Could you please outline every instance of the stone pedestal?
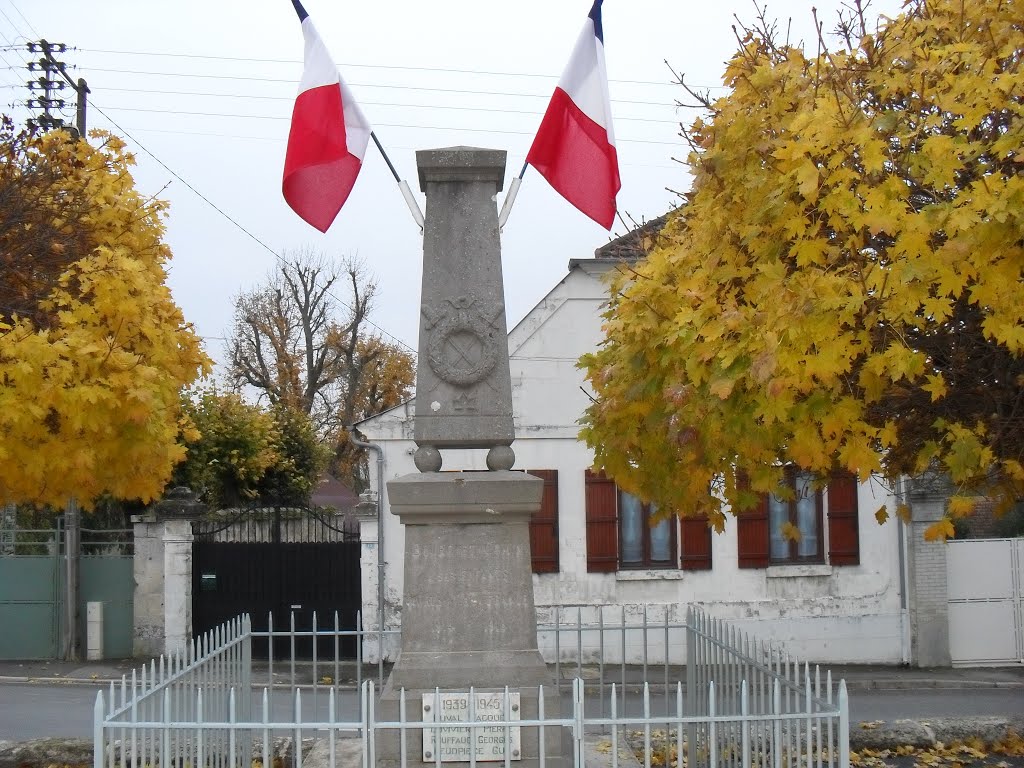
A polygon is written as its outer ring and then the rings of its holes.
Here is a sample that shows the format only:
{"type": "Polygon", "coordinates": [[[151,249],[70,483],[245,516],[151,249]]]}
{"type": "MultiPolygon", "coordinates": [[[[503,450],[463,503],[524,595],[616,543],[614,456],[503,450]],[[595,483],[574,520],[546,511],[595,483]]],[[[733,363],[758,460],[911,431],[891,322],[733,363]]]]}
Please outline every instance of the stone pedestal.
{"type": "MultiPolygon", "coordinates": [[[[511,698],[484,696],[479,705],[488,709],[478,721],[537,719],[541,686],[545,686],[545,716],[559,716],[558,692],[537,647],[529,536],[529,516],[540,508],[543,480],[512,470],[514,432],[496,202],[504,177],[506,152],[462,147],[417,152],[420,183],[427,197],[414,438],[418,446],[414,459],[419,472],[387,483],[391,510],[405,526],[404,585],[401,651],[380,699],[377,721],[399,722],[403,691],[407,721],[467,722],[474,701],[469,692],[501,694],[507,685],[511,698]],[[487,449],[487,473],[440,472],[442,448],[487,449]],[[450,695],[433,699],[424,702],[423,696],[438,691],[450,695]]],[[[512,760],[516,766],[538,766],[542,750],[548,765],[559,766],[565,753],[559,730],[548,726],[542,746],[539,726],[520,726],[507,740],[505,728],[474,730],[450,726],[428,742],[419,728],[406,732],[406,763],[468,764],[473,753],[478,762],[512,760]]],[[[397,765],[403,757],[399,730],[377,731],[377,765],[397,765]]]]}
{"type": "MultiPolygon", "coordinates": [[[[554,681],[537,649],[535,608],[530,565],[529,517],[539,506],[544,481],[521,472],[495,471],[483,473],[427,473],[402,477],[387,484],[392,509],[406,527],[405,580],[401,652],[381,697],[377,720],[398,720],[400,692],[405,690],[407,718],[421,720],[421,698],[424,693],[484,691],[501,692],[506,685],[519,696],[521,721],[538,717],[538,686],[545,686],[545,717],[558,717],[560,703],[554,681]]],[[[519,766],[539,764],[538,728],[522,726],[520,730],[520,754],[513,756],[519,766]]],[[[378,740],[378,760],[393,765],[399,761],[398,732],[378,740]]],[[[561,733],[548,727],[545,739],[546,760],[558,766],[563,753],[561,733]]],[[[418,732],[410,732],[406,757],[410,764],[423,763],[423,742],[418,732]]]]}

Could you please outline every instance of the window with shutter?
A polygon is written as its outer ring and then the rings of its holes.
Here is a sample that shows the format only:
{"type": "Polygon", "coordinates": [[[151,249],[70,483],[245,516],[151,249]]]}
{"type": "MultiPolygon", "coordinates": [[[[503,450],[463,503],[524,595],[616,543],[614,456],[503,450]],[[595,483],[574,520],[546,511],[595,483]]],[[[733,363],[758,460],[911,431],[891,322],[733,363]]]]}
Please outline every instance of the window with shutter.
{"type": "Polygon", "coordinates": [[[820,488],[816,487],[813,475],[800,470],[794,466],[787,466],[784,473],[785,494],[767,496],[770,561],[777,564],[816,563],[824,562],[824,552],[822,536],[822,496],[820,488]],[[787,531],[798,533],[794,539],[787,531]]]}
{"type": "Polygon", "coordinates": [[[858,503],[857,499],[858,483],[856,476],[850,473],[837,473],[831,477],[828,487],[828,520],[829,560],[832,565],[859,565],[858,503]]]}
{"type": "MultiPolygon", "coordinates": [[[[792,491],[793,499],[784,499],[771,495],[761,495],[758,504],[752,509],[737,515],[739,562],[740,568],[763,568],[769,565],[806,562],[824,562],[822,527],[822,493],[813,488],[809,475],[794,468],[787,468],[786,481],[792,491]],[[786,522],[800,531],[800,539],[796,542],[784,536],[781,529],[786,522]]],[[[828,545],[828,563],[835,566],[859,565],[859,537],[857,497],[858,483],[856,476],[848,473],[837,473],[830,478],[827,493],[828,545]]]]}
{"type": "Polygon", "coordinates": [[[711,533],[706,516],[682,519],[671,517],[651,524],[656,508],[619,489],[614,482],[603,474],[587,470],[585,474],[587,561],[589,572],[614,572],[619,569],[678,568],[685,570],[707,570],[712,568],[711,533]]]}
{"type": "Polygon", "coordinates": [[[558,470],[527,470],[528,474],[541,478],[544,482],[544,486],[540,510],[533,515],[530,522],[530,537],[532,569],[534,573],[557,573],[559,569],[558,518],[558,470]]]}
{"type": "MultiPolygon", "coordinates": [[[[738,550],[738,564],[740,568],[766,568],[770,561],[768,511],[767,496],[761,496],[757,504],[749,509],[737,512],[738,550]]],[[[740,484],[745,486],[746,482],[741,478],[740,484]]]]}
{"type": "Polygon", "coordinates": [[[617,493],[619,526],[618,531],[618,560],[620,569],[659,568],[677,568],[676,544],[677,522],[674,516],[656,520],[656,507],[639,499],[633,495],[620,489],[617,493]]]}
{"type": "Polygon", "coordinates": [[[618,566],[618,520],[615,482],[601,473],[597,473],[587,470],[585,476],[586,535],[587,545],[587,572],[607,573],[616,571],[618,566]]]}
{"type": "Polygon", "coordinates": [[[707,515],[698,517],[682,518],[680,522],[681,555],[680,566],[681,570],[708,570],[712,569],[711,538],[712,533],[708,523],[707,515]]]}

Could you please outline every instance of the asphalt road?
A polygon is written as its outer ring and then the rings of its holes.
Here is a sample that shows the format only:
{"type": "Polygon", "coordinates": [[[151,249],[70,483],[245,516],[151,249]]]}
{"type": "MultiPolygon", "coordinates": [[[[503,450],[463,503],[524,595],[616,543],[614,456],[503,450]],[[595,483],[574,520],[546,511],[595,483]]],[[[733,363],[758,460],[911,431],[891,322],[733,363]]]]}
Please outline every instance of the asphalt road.
{"type": "MultiPolygon", "coordinates": [[[[101,686],[60,683],[0,683],[0,740],[23,740],[48,737],[91,738],[93,713],[97,692],[106,689],[101,686]]],[[[952,717],[1017,714],[1024,712],[1024,688],[934,689],[923,690],[855,690],[850,693],[851,721],[892,720],[906,718],[952,717]]],[[[274,696],[271,718],[283,720],[291,717],[293,703],[286,693],[274,696]]],[[[340,714],[344,707],[355,707],[355,691],[343,691],[338,703],[340,714]]],[[[311,697],[303,694],[304,720],[314,715],[311,697]]],[[[632,712],[640,700],[630,695],[629,707],[632,712]]],[[[325,697],[321,690],[318,710],[325,711],[325,697]]],[[[652,706],[659,707],[661,696],[654,696],[652,706]]],[[[588,703],[588,710],[596,712],[597,702],[588,703]]]]}

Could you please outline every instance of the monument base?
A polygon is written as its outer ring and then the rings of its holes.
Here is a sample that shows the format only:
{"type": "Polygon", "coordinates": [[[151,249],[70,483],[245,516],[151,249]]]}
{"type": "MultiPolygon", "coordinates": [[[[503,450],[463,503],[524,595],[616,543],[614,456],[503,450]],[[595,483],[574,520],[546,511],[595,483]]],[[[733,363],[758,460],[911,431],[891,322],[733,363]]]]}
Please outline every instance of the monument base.
{"type": "MultiPolygon", "coordinates": [[[[440,722],[467,722],[470,689],[485,696],[477,719],[538,720],[542,692],[546,719],[560,718],[561,701],[556,684],[537,648],[536,618],[530,562],[529,519],[539,506],[543,482],[523,472],[493,471],[477,473],[426,473],[404,476],[387,484],[391,507],[405,526],[405,549],[401,652],[378,702],[377,722],[399,722],[404,689],[406,721],[416,724],[433,717],[440,701],[435,692],[445,693],[447,712],[436,712],[440,722]],[[514,714],[483,709],[484,705],[503,707],[505,686],[517,699],[514,714]]],[[[427,738],[418,727],[406,730],[404,753],[408,765],[441,762],[446,765],[469,764],[471,748],[478,762],[504,761],[506,752],[514,765],[530,768],[539,765],[542,750],[548,765],[559,766],[572,749],[559,726],[518,725],[515,739],[500,726],[470,730],[454,725],[427,738]]],[[[402,757],[401,730],[377,731],[377,765],[399,765],[402,757]]]]}

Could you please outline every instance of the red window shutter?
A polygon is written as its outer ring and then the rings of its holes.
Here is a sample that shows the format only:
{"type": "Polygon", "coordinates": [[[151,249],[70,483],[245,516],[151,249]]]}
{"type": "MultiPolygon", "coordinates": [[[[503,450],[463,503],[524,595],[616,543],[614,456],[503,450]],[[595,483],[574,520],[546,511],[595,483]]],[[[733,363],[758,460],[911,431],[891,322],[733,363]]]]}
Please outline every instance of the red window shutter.
{"type": "Polygon", "coordinates": [[[680,569],[685,570],[708,570],[712,569],[711,532],[706,515],[697,517],[685,517],[680,519],[681,547],[680,569]]]}
{"type": "Polygon", "coordinates": [[[831,565],[859,565],[859,542],[858,503],[857,499],[858,483],[856,476],[850,473],[837,473],[831,477],[828,487],[829,561],[831,565]]]}
{"type": "Polygon", "coordinates": [[[604,475],[587,470],[585,476],[586,530],[587,548],[587,564],[588,572],[616,572],[618,565],[618,540],[617,495],[615,482],[604,475]]]}
{"type": "MultiPolygon", "coordinates": [[[[768,496],[762,493],[756,505],[746,511],[738,512],[737,517],[738,529],[738,564],[740,568],[766,568],[770,562],[768,507],[768,496]]],[[[740,483],[746,483],[741,478],[740,483]]]]}
{"type": "Polygon", "coordinates": [[[540,510],[533,515],[529,523],[532,571],[536,573],[557,573],[559,569],[558,528],[558,470],[528,470],[528,474],[541,478],[544,484],[540,510]]]}

